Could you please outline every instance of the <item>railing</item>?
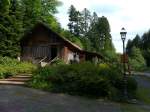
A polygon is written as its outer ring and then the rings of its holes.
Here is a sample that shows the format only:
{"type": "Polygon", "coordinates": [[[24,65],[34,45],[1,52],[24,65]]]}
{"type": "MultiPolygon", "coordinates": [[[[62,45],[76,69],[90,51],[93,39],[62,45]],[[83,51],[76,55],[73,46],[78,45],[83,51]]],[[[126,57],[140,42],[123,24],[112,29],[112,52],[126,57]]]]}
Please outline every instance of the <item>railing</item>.
{"type": "Polygon", "coordinates": [[[50,64],[57,59],[58,59],[58,56],[57,56],[48,63],[50,64]]]}
{"type": "Polygon", "coordinates": [[[46,55],[44,58],[39,61],[39,64],[44,61],[47,57],[46,55]]]}
{"type": "Polygon", "coordinates": [[[57,59],[58,59],[58,56],[57,56],[53,59],[48,62],[44,62],[44,61],[47,57],[48,56],[45,57],[39,61],[39,63],[41,67],[46,67],[44,66],[49,65],[57,59]]]}

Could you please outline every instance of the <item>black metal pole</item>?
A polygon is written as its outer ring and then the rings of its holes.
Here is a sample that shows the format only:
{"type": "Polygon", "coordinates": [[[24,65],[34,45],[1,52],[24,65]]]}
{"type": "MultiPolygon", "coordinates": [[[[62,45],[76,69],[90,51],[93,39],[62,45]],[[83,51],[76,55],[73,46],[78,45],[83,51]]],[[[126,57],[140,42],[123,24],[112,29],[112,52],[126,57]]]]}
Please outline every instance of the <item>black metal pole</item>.
{"type": "Polygon", "coordinates": [[[126,54],[125,51],[125,40],[123,40],[123,73],[124,77],[123,75],[124,87],[124,92],[123,93],[126,100],[127,98],[127,81],[126,68],[125,61],[126,61],[125,57],[126,59],[125,54],[126,54]]]}

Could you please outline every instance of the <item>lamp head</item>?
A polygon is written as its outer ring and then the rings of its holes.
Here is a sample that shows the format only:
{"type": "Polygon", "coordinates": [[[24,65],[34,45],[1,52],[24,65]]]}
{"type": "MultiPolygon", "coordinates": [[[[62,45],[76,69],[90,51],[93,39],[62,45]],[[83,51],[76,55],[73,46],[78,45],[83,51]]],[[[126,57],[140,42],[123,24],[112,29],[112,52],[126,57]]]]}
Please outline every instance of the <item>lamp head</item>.
{"type": "Polygon", "coordinates": [[[121,34],[121,39],[124,41],[126,39],[126,35],[127,33],[124,27],[121,29],[120,36],[121,34]]]}

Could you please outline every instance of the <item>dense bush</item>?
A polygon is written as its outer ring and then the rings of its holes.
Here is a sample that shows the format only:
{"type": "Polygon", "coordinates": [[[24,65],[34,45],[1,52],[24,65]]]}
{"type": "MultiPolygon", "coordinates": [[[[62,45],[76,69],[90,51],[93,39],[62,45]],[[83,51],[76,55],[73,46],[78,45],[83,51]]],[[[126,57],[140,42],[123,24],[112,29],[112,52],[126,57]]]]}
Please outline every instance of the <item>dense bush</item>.
{"type": "MultiPolygon", "coordinates": [[[[116,96],[122,92],[122,88],[120,84],[123,82],[121,72],[120,70],[113,66],[109,66],[106,64],[101,64],[98,66],[88,62],[79,64],[65,65],[53,66],[49,67],[41,68],[35,71],[32,79],[30,83],[29,81],[29,85],[33,87],[55,92],[62,92],[72,94],[84,95],[89,96],[100,96],[112,98],[112,97],[116,96]]],[[[136,88],[128,83],[130,87],[129,89],[131,89],[135,92],[136,88]]]]}
{"type": "Polygon", "coordinates": [[[130,64],[133,70],[141,70],[146,67],[146,63],[144,57],[143,57],[141,52],[139,48],[133,47],[131,50],[129,61],[130,64]]]}
{"type": "Polygon", "coordinates": [[[34,70],[36,69],[36,65],[35,67],[33,64],[26,62],[19,62],[18,60],[9,58],[10,57],[0,57],[0,78],[6,78],[12,75],[18,74],[21,73],[30,73],[34,70]]]}
{"type": "Polygon", "coordinates": [[[51,65],[55,66],[58,65],[62,65],[66,63],[61,59],[58,58],[54,60],[51,62],[51,65]]]}

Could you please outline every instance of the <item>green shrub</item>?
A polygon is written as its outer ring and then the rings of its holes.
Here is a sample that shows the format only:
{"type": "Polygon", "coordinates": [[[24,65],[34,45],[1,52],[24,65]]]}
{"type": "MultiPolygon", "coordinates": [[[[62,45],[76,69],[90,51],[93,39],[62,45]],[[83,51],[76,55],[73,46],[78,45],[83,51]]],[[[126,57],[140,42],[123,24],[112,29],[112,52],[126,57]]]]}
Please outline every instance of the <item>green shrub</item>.
{"type": "MultiPolygon", "coordinates": [[[[109,97],[109,98],[116,97],[117,95],[122,93],[122,86],[121,86],[123,79],[122,81],[123,78],[121,74],[121,70],[114,66],[107,65],[102,67],[100,66],[95,65],[89,62],[84,62],[86,63],[75,64],[69,65],[65,65],[53,66],[49,67],[41,68],[35,71],[32,79],[29,85],[33,87],[55,92],[62,92],[72,94],[82,95],[89,96],[94,96],[94,97],[98,96],[109,97]]],[[[132,85],[132,80],[130,80],[128,84],[129,86],[130,88],[129,87],[129,92],[135,91],[136,89],[136,87],[135,86],[130,86],[131,84],[132,85]]]]}
{"type": "Polygon", "coordinates": [[[137,84],[136,80],[132,77],[128,77],[127,84],[127,89],[129,94],[127,95],[130,97],[136,97],[137,84]]]}
{"type": "Polygon", "coordinates": [[[0,78],[7,78],[7,77],[21,73],[30,73],[37,68],[36,67],[36,66],[30,63],[26,62],[19,62],[18,60],[9,58],[10,57],[0,57],[0,78]]]}
{"type": "Polygon", "coordinates": [[[10,75],[11,77],[11,73],[9,72],[0,72],[0,79],[4,79],[9,77],[10,75]]]}
{"type": "Polygon", "coordinates": [[[109,67],[109,65],[105,63],[101,63],[100,65],[99,63],[99,67],[102,69],[108,69],[109,67]]]}
{"type": "Polygon", "coordinates": [[[53,79],[52,82],[54,85],[56,89],[54,91],[62,92],[66,92],[79,94],[88,95],[99,95],[103,96],[107,95],[107,86],[109,86],[108,81],[104,81],[106,80],[102,77],[99,77],[99,73],[98,75],[99,70],[96,66],[90,63],[84,63],[82,64],[75,64],[64,66],[58,66],[58,67],[54,69],[56,69],[56,73],[52,76],[50,77],[53,79]]]}
{"type": "Polygon", "coordinates": [[[139,71],[146,67],[146,62],[142,54],[142,53],[139,48],[133,47],[131,50],[130,58],[129,59],[129,63],[131,66],[133,70],[139,71]]]}
{"type": "Polygon", "coordinates": [[[57,65],[62,65],[66,63],[61,59],[58,58],[52,62],[51,61],[51,65],[54,65],[52,66],[57,65]]]}
{"type": "Polygon", "coordinates": [[[16,68],[17,73],[32,73],[32,70],[33,72],[36,68],[36,66],[31,63],[27,62],[21,62],[16,66],[15,70],[16,68]]]}

